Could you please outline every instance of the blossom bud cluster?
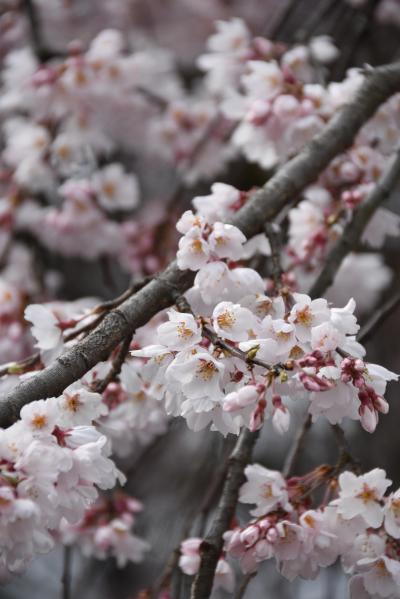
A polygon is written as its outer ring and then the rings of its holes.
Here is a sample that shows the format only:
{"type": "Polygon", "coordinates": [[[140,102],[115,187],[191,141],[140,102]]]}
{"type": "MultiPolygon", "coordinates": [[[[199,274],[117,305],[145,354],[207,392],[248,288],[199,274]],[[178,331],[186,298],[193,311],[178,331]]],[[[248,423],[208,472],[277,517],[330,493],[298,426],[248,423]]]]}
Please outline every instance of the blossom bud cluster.
{"type": "Polygon", "coordinates": [[[332,564],[339,558],[344,571],[351,575],[350,594],[353,599],[360,597],[375,599],[382,597],[393,599],[400,598],[400,490],[385,496],[390,483],[384,470],[377,468],[359,476],[349,471],[342,472],[338,477],[333,467],[323,466],[302,477],[293,477],[285,480],[280,473],[255,464],[247,467],[245,471],[247,482],[241,487],[239,501],[257,505],[250,513],[255,517],[249,523],[226,532],[224,536],[226,554],[239,560],[242,570],[247,573],[255,571],[261,562],[273,558],[281,574],[290,580],[298,576],[313,580],[321,569],[332,564]],[[316,508],[312,507],[311,492],[323,483],[334,498],[316,508]]]}

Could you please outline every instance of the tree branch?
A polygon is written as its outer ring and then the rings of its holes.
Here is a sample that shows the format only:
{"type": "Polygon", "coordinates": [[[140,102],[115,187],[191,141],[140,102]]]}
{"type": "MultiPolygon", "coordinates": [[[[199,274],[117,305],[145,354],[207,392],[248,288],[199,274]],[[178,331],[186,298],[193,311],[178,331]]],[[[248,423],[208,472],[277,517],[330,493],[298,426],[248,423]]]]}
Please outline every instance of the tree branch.
{"type": "Polygon", "coordinates": [[[280,227],[277,223],[267,222],[265,226],[265,232],[269,241],[271,249],[271,254],[270,258],[271,266],[271,274],[275,287],[275,291],[278,293],[282,286],[282,282],[281,279],[283,272],[281,261],[282,237],[282,232],[280,227]]]}
{"type": "Polygon", "coordinates": [[[50,49],[45,46],[43,39],[42,30],[38,13],[33,0],[23,0],[22,5],[25,11],[27,19],[29,23],[33,50],[36,56],[40,62],[44,62],[53,58],[65,58],[65,53],[50,49]]]}
{"type": "MultiPolygon", "coordinates": [[[[132,331],[147,323],[156,313],[174,303],[175,298],[187,290],[193,283],[195,273],[179,270],[174,261],[165,271],[118,307],[107,314],[99,326],[87,336],[46,368],[18,385],[4,397],[0,404],[0,426],[7,426],[17,419],[21,408],[32,401],[58,395],[69,385],[80,378],[99,362],[106,359],[114,348],[132,331]]],[[[276,216],[283,207],[306,186],[313,182],[335,156],[348,148],[359,130],[383,102],[400,89],[400,62],[367,71],[365,80],[352,101],[333,117],[323,130],[294,158],[286,164],[258,191],[254,193],[246,204],[238,211],[232,222],[249,238],[261,231],[265,222],[276,216]]]]}
{"type": "Polygon", "coordinates": [[[234,597],[234,599],[243,599],[244,596],[251,581],[257,574],[257,572],[252,572],[250,573],[245,575],[234,597]]]}
{"type": "Polygon", "coordinates": [[[109,383],[113,382],[120,373],[123,365],[128,354],[132,340],[133,332],[129,332],[123,341],[117,353],[107,374],[103,379],[93,382],[92,387],[95,392],[102,394],[106,389],[109,383]]]}
{"type": "Polygon", "coordinates": [[[305,438],[308,432],[312,425],[312,418],[310,414],[307,414],[301,427],[297,430],[295,438],[293,444],[288,453],[285,461],[282,473],[285,478],[290,475],[296,463],[298,457],[303,447],[305,438]]]}
{"type": "Polygon", "coordinates": [[[400,179],[400,150],[398,150],[385,171],[364,202],[356,209],[353,217],[346,226],[341,237],[331,251],[328,257],[323,269],[313,285],[309,293],[313,297],[320,297],[331,285],[344,259],[353,249],[358,244],[365,229],[371,218],[377,209],[389,196],[394,187],[400,179]]]}
{"type": "Polygon", "coordinates": [[[191,599],[206,599],[211,595],[215,571],[223,545],[223,534],[229,527],[235,512],[240,488],[244,481],[244,470],[251,458],[253,448],[261,431],[252,432],[247,429],[243,429],[229,459],[228,470],[221,497],[211,529],[200,546],[201,564],[192,586],[191,593],[191,599]]]}
{"type": "Polygon", "coordinates": [[[62,587],[62,599],[71,599],[71,576],[72,554],[72,546],[63,546],[63,569],[61,581],[62,587]]]}
{"type": "Polygon", "coordinates": [[[399,291],[387,300],[382,306],[382,307],[372,314],[371,318],[369,319],[361,329],[358,335],[357,339],[360,343],[364,344],[369,341],[371,337],[382,323],[399,307],[400,303],[400,291],[399,291]]]}

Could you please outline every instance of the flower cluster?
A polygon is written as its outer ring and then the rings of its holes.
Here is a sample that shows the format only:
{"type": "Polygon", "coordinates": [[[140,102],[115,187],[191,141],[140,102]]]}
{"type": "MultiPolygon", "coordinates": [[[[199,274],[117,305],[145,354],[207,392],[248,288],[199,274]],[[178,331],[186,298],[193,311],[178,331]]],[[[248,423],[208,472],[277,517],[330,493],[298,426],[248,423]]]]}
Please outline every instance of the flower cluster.
{"type": "MultiPolygon", "coordinates": [[[[112,256],[128,269],[142,267],[129,259],[132,243],[129,219],[139,206],[141,195],[138,177],[127,165],[145,130],[144,126],[159,109],[154,107],[146,97],[164,81],[161,97],[172,98],[178,94],[180,87],[168,54],[160,50],[128,52],[122,32],[110,29],[97,34],[86,50],[78,43],[73,44],[66,58],[40,64],[29,48],[20,48],[6,54],[3,66],[0,111],[3,133],[1,159],[1,234],[10,238],[18,232],[30,233],[46,248],[66,256],[80,256],[91,261],[101,256],[112,256]],[[120,148],[124,159],[116,158],[116,147],[120,148]]],[[[144,216],[143,221],[151,241],[152,222],[144,216]]]]}
{"type": "Polygon", "coordinates": [[[81,519],[85,511],[97,498],[97,487],[103,489],[112,488],[118,479],[122,484],[125,478],[109,457],[110,449],[108,440],[92,425],[92,421],[104,415],[106,410],[100,395],[91,392],[74,382],[60,397],[37,401],[22,407],[21,419],[9,428],[0,431],[0,524],[1,534],[0,551],[1,569],[6,572],[21,572],[36,554],[48,552],[54,545],[53,534],[63,521],[74,523],[81,519]]]}
{"type": "MultiPolygon", "coordinates": [[[[237,434],[242,426],[255,430],[271,415],[274,427],[280,432],[288,430],[290,418],[286,400],[304,397],[310,401],[309,412],[314,419],[323,414],[333,425],[345,418],[360,420],[363,427],[370,432],[375,429],[379,414],[388,412],[388,405],[383,396],[387,381],[397,380],[397,375],[380,366],[363,361],[365,350],[355,339],[359,327],[354,312],[356,303],[351,299],[344,308],[332,308],[325,299],[311,299],[308,295],[296,293],[269,297],[266,293],[266,284],[255,270],[242,267],[238,262],[245,252],[245,236],[235,227],[217,221],[219,207],[212,206],[207,198],[196,198],[195,203],[200,209],[198,214],[186,211],[176,225],[182,235],[177,256],[178,267],[197,271],[193,287],[186,295],[197,317],[185,310],[168,312],[168,321],[158,326],[155,334],[156,344],[131,352],[135,357],[146,358],[157,373],[158,397],[165,397],[167,412],[184,417],[192,429],[197,430],[209,425],[225,434],[229,432],[237,434]]],[[[240,199],[240,193],[224,185],[221,196],[227,199],[227,208],[240,199]]],[[[221,191],[214,186],[215,194],[221,191]]]]}
{"type": "MultiPolygon", "coordinates": [[[[128,359],[122,367],[119,379],[108,384],[103,394],[103,400],[108,409],[108,414],[99,421],[99,429],[110,439],[114,454],[123,457],[137,455],[139,450],[149,444],[156,437],[166,432],[167,428],[167,416],[161,400],[160,388],[161,382],[152,364],[143,365],[128,359]]],[[[98,378],[103,369],[96,367],[93,374],[98,378]]],[[[107,364],[106,369],[111,366],[107,364]]]]}
{"type": "Polygon", "coordinates": [[[399,491],[385,495],[391,481],[387,479],[385,471],[378,468],[359,476],[347,470],[338,475],[334,467],[324,466],[302,477],[293,477],[285,480],[280,473],[255,464],[247,467],[245,471],[247,479],[240,492],[240,502],[257,505],[250,513],[256,517],[243,527],[237,527],[225,533],[225,549],[230,556],[238,559],[244,572],[253,572],[261,562],[274,558],[281,574],[290,580],[298,576],[308,579],[314,579],[321,568],[329,566],[340,558],[344,571],[351,575],[350,590],[351,598],[361,597],[377,599],[383,597],[394,599],[400,597],[400,530],[399,491]],[[312,508],[311,493],[322,484],[327,486],[327,500],[317,508],[312,508]],[[332,493],[337,496],[328,502],[332,493]]]}
{"type": "Polygon", "coordinates": [[[115,557],[118,567],[122,568],[130,561],[136,563],[142,561],[145,552],[149,550],[149,544],[131,532],[136,519],[136,514],[143,510],[140,502],[133,498],[119,492],[109,499],[102,499],[86,511],[83,518],[77,523],[71,524],[63,520],[60,529],[62,542],[67,545],[78,545],[85,556],[92,556],[98,559],[104,559],[108,557],[115,557]]]}

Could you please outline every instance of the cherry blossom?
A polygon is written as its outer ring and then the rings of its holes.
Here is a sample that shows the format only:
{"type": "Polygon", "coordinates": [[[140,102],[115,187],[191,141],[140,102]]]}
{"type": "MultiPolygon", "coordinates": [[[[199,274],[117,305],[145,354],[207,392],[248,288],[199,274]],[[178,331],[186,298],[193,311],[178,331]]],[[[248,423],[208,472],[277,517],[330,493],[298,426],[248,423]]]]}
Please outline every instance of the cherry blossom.
{"type": "Polygon", "coordinates": [[[288,500],[288,495],[284,479],[279,472],[268,470],[257,464],[246,467],[245,472],[247,482],[242,486],[240,494],[240,501],[244,503],[254,503],[258,506],[251,511],[252,515],[259,516],[269,511],[272,511],[279,506],[283,509],[288,510],[292,509],[288,500]]]}
{"type": "Polygon", "coordinates": [[[376,468],[367,474],[358,477],[350,472],[343,473],[339,478],[340,491],[338,501],[337,499],[338,512],[346,519],[350,519],[360,515],[369,526],[379,527],[383,520],[383,514],[380,502],[386,490],[391,483],[386,477],[385,473],[382,469],[376,468]]]}

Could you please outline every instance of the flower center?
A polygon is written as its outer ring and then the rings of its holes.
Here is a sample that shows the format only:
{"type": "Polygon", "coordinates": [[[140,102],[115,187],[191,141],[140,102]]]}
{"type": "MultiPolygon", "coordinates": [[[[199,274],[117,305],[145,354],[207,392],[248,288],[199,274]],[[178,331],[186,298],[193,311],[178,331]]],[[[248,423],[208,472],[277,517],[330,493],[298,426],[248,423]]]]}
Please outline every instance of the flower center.
{"type": "Polygon", "coordinates": [[[191,246],[192,250],[196,253],[203,253],[203,248],[202,243],[200,239],[195,239],[191,244],[191,246]]]}
{"type": "Polygon", "coordinates": [[[281,331],[276,334],[278,340],[285,342],[291,339],[291,332],[287,332],[281,331]]]}
{"type": "Polygon", "coordinates": [[[146,400],[146,393],[142,390],[138,392],[132,394],[133,399],[137,402],[142,402],[146,400]]]}
{"type": "Polygon", "coordinates": [[[236,320],[236,319],[232,312],[231,312],[227,310],[226,311],[217,316],[217,322],[220,328],[225,329],[231,329],[234,324],[236,320]]]}
{"type": "Polygon", "coordinates": [[[312,324],[312,314],[310,309],[309,306],[305,306],[305,307],[297,311],[296,316],[296,323],[299,324],[306,326],[311,326],[312,324]]]}
{"type": "Polygon", "coordinates": [[[36,428],[41,429],[45,427],[47,423],[47,419],[46,415],[42,414],[37,414],[33,417],[32,421],[32,425],[36,428]]]}
{"type": "Polygon", "coordinates": [[[265,483],[262,487],[262,497],[266,499],[270,499],[272,496],[273,498],[272,485],[269,483],[265,483]]]}
{"type": "Polygon", "coordinates": [[[114,198],[116,192],[116,188],[115,184],[109,181],[103,184],[102,189],[104,195],[110,199],[114,198]]]}
{"type": "Polygon", "coordinates": [[[77,412],[82,403],[80,400],[80,395],[77,393],[73,395],[64,394],[65,400],[66,405],[67,409],[73,412],[77,412]]]}
{"type": "Polygon", "coordinates": [[[391,509],[396,519],[400,518],[400,499],[396,499],[391,502],[391,509]]]}
{"type": "Polygon", "coordinates": [[[218,370],[215,365],[212,361],[202,360],[200,360],[200,363],[197,369],[197,372],[200,377],[205,381],[207,381],[211,380],[218,371],[218,370]]]}
{"type": "Polygon", "coordinates": [[[362,500],[365,504],[376,500],[376,492],[375,490],[370,488],[367,484],[364,483],[363,488],[363,489],[357,496],[358,498],[362,500]]]}
{"type": "Polygon", "coordinates": [[[190,329],[186,327],[184,322],[180,322],[177,327],[178,336],[184,339],[188,339],[192,337],[194,332],[190,329]]]}
{"type": "Polygon", "coordinates": [[[316,524],[315,520],[310,514],[306,514],[308,515],[304,516],[304,522],[311,528],[315,528],[315,524],[316,524]]]}

